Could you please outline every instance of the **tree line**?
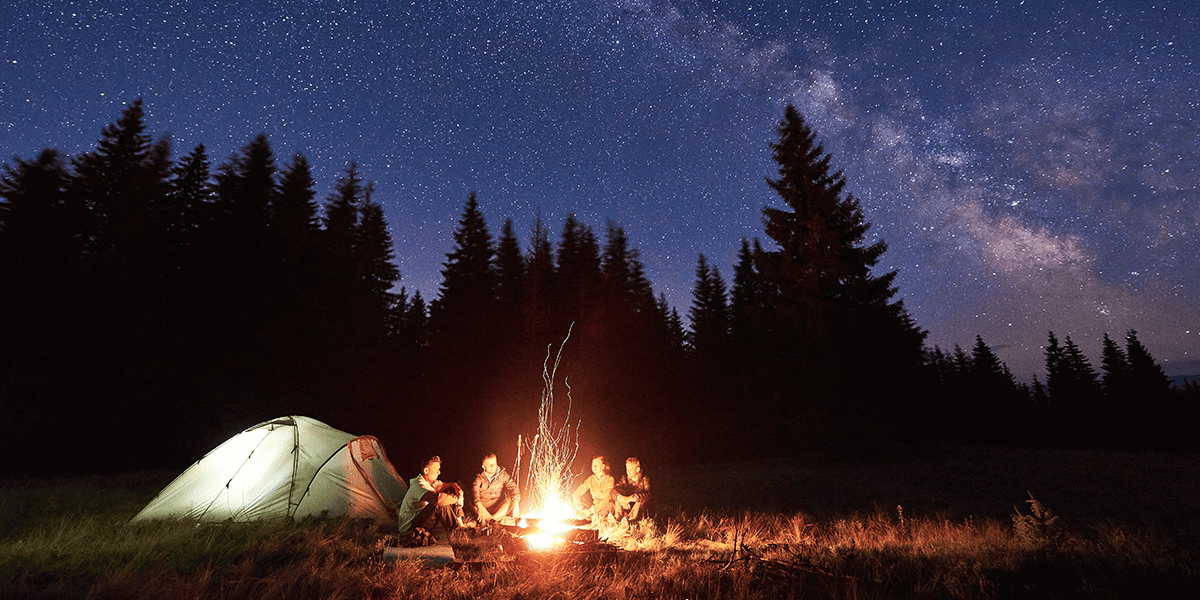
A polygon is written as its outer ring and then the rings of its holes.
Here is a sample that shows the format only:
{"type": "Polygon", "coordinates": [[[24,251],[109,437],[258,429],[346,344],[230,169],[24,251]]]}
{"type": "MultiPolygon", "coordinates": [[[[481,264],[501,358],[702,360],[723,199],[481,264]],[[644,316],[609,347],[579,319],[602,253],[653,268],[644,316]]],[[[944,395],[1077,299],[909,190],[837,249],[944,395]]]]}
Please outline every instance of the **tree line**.
{"type": "Polygon", "coordinates": [[[1045,384],[1019,385],[980,338],[971,353],[925,348],[925,334],[896,297],[895,273],[872,273],[887,244],[865,242],[870,223],[800,114],[788,106],[771,147],[779,173],[766,182],[783,204],[762,211],[766,243],[742,239],[730,286],[705,256],[699,255],[688,324],[648,280],[637,250],[617,223],[605,223],[602,235],[570,214],[552,243],[549,225],[538,218],[524,245],[509,218],[494,236],[473,193],[465,202],[433,301],[401,286],[388,227],[373,188],[351,163],[321,206],[307,160],[298,153],[280,165],[265,135],[259,135],[214,169],[203,145],[174,160],[169,139],[147,135],[142,102],[134,101],[102,132],[96,149],[71,158],[51,148],[6,166],[0,186],[0,336],[0,386],[5,450],[33,452],[58,469],[105,469],[178,464],[195,459],[240,428],[280,414],[304,414],[383,439],[398,466],[432,452],[473,467],[480,452],[511,447],[518,433],[534,431],[544,366],[563,344],[556,404],[564,421],[577,423],[587,451],[639,454],[660,461],[716,460],[910,443],[982,443],[1194,450],[1196,389],[1176,390],[1131,331],[1124,350],[1106,338],[1103,378],[1096,375],[1068,337],[1061,347],[1051,333],[1045,384]]]}

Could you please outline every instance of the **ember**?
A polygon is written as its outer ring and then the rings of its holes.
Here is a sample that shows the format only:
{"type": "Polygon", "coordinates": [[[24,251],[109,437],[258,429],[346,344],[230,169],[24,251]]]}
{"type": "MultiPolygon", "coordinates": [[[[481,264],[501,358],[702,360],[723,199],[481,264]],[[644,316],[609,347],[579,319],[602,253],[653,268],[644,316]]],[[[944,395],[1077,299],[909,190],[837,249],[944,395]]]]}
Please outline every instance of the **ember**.
{"type": "Polygon", "coordinates": [[[523,535],[530,536],[537,535],[536,544],[547,547],[552,546],[561,534],[576,527],[565,523],[573,517],[573,511],[563,500],[572,478],[571,465],[578,451],[578,423],[572,433],[570,421],[571,399],[569,383],[565,382],[568,390],[566,415],[560,421],[556,421],[554,413],[554,386],[557,369],[561,360],[562,349],[570,335],[570,328],[556,356],[552,368],[549,364],[550,352],[548,347],[546,359],[543,364],[543,378],[544,384],[539,411],[538,431],[529,447],[524,449],[518,437],[518,471],[521,453],[527,449],[530,453],[529,470],[525,486],[531,499],[530,505],[532,509],[527,514],[526,522],[532,522],[537,530],[523,535]]]}
{"type": "Polygon", "coordinates": [[[591,528],[588,520],[571,519],[563,520],[526,518],[519,520],[517,524],[512,526],[501,525],[502,529],[523,540],[525,547],[520,544],[515,545],[519,551],[536,550],[560,550],[575,545],[599,541],[598,530],[591,528]]]}
{"type": "Polygon", "coordinates": [[[531,444],[522,444],[522,437],[517,438],[517,478],[520,478],[521,455],[527,450],[530,456],[528,471],[524,487],[528,492],[530,509],[524,518],[495,524],[513,539],[505,546],[506,551],[514,554],[531,552],[577,552],[587,547],[587,551],[594,551],[602,544],[599,533],[589,519],[577,519],[572,507],[564,501],[572,479],[577,475],[570,471],[578,450],[578,422],[573,432],[570,421],[571,400],[569,383],[564,379],[567,390],[567,406],[565,415],[558,420],[554,412],[554,386],[563,348],[571,333],[570,329],[559,348],[552,366],[550,362],[551,350],[549,346],[543,365],[543,378],[544,384],[539,411],[538,429],[531,444]]]}

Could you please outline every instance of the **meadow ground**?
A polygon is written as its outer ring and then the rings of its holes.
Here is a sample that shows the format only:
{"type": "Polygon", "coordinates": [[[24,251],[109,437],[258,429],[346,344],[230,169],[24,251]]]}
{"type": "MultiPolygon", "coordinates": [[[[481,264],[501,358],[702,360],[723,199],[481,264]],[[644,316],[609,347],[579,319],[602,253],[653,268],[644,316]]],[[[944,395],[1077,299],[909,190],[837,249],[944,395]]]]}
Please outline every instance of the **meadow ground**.
{"type": "Polygon", "coordinates": [[[1084,527],[1111,524],[1200,547],[1200,455],[964,447],[933,449],[898,448],[893,454],[856,459],[775,459],[663,470],[654,481],[665,506],[676,506],[690,512],[732,510],[790,514],[799,511],[819,517],[857,513],[894,512],[899,505],[906,514],[961,519],[969,517],[1009,520],[1016,507],[1024,511],[1029,492],[1060,517],[1064,526],[1084,527]],[[746,489],[760,490],[747,495],[746,489]]]}
{"type": "Polygon", "coordinates": [[[1200,598],[1200,456],[965,448],[911,450],[901,448],[885,457],[778,459],[651,470],[660,512],[652,526],[607,529],[613,543],[623,549],[597,561],[547,559],[499,561],[476,568],[431,568],[414,561],[384,562],[383,549],[395,540],[390,527],[341,520],[204,526],[182,523],[128,524],[128,519],[176,474],[156,472],[0,482],[0,598],[497,598],[529,600],[543,598],[1200,598]]]}

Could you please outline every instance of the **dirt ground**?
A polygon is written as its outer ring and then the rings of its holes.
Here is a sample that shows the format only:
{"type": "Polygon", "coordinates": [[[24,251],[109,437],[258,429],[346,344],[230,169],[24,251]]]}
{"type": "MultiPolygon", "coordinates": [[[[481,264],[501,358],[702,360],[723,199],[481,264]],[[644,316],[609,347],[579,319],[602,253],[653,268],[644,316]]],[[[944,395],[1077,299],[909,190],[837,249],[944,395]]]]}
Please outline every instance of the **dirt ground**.
{"type": "Polygon", "coordinates": [[[1009,521],[1016,507],[1027,515],[1029,492],[1058,517],[1062,526],[1083,528],[1096,525],[1112,524],[1200,546],[1200,455],[954,447],[931,450],[898,449],[893,456],[868,460],[834,460],[818,457],[737,462],[701,466],[667,467],[650,472],[660,510],[698,512],[707,508],[709,512],[769,511],[787,513],[801,512],[819,517],[836,514],[886,512],[894,514],[901,505],[906,516],[973,517],[1009,521]]]}

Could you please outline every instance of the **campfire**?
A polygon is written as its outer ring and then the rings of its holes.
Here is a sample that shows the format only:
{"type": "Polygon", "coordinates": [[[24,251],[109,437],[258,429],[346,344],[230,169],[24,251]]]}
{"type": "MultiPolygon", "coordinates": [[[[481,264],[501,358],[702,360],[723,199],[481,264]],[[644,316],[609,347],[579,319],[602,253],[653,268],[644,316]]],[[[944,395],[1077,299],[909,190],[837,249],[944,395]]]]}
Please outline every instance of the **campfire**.
{"type": "Polygon", "coordinates": [[[532,550],[549,550],[569,544],[598,539],[594,529],[583,529],[590,524],[590,520],[575,519],[573,513],[566,505],[559,503],[542,512],[540,516],[516,519],[516,525],[510,532],[524,539],[532,550]],[[591,532],[590,536],[582,532],[591,532]]]}
{"type": "Polygon", "coordinates": [[[567,388],[567,402],[565,414],[558,419],[554,412],[554,383],[562,352],[561,346],[551,367],[549,351],[543,366],[544,385],[539,412],[538,430],[530,443],[518,435],[515,477],[521,484],[522,455],[529,455],[526,478],[522,486],[530,508],[520,518],[506,517],[492,524],[493,531],[501,531],[506,540],[500,543],[508,554],[544,553],[551,554],[590,552],[615,549],[600,539],[599,532],[588,519],[578,518],[567,499],[569,486],[576,475],[570,470],[578,451],[578,422],[573,431],[570,422],[571,400],[569,383],[563,381],[567,388]]]}
{"type": "Polygon", "coordinates": [[[570,550],[578,550],[585,546],[599,541],[599,532],[585,519],[563,518],[539,518],[527,517],[515,519],[516,523],[512,525],[501,524],[498,526],[518,540],[510,546],[513,553],[525,552],[556,552],[570,550]]]}

